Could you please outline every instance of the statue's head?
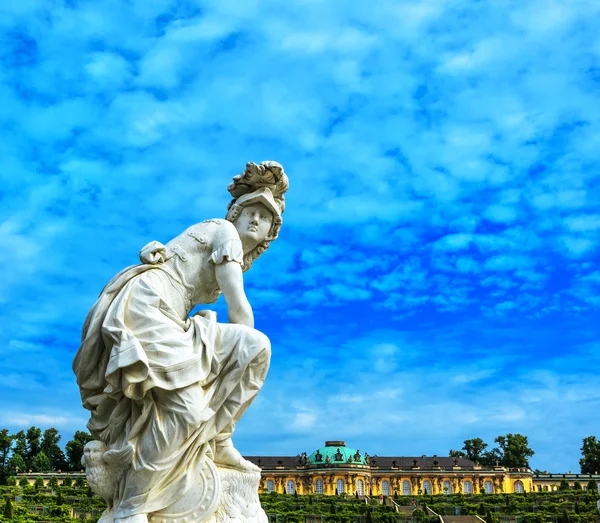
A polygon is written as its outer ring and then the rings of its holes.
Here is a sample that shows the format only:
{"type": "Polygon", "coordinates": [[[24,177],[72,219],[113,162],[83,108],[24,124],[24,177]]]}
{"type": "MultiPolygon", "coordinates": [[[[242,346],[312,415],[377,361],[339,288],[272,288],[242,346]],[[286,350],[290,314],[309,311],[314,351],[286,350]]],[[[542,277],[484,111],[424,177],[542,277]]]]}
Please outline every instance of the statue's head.
{"type": "Polygon", "coordinates": [[[230,202],[226,219],[236,226],[244,247],[244,256],[243,271],[248,270],[255,259],[261,255],[278,236],[282,223],[282,214],[285,208],[285,201],[284,194],[287,190],[289,185],[288,179],[281,165],[272,161],[266,161],[259,165],[249,162],[243,174],[236,176],[228,187],[229,191],[234,199],[230,202]]]}
{"type": "Polygon", "coordinates": [[[85,467],[96,464],[102,461],[102,456],[107,450],[106,445],[100,441],[94,440],[87,443],[84,448],[81,460],[82,465],[85,467]]]}

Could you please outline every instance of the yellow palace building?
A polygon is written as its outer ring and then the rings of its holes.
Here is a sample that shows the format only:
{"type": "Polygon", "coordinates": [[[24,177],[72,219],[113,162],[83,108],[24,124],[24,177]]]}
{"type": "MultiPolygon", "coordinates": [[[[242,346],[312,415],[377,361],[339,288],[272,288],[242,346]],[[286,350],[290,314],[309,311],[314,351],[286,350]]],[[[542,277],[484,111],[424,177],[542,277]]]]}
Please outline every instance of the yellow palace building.
{"type": "Polygon", "coordinates": [[[532,471],[528,468],[511,469],[503,467],[485,467],[467,459],[435,456],[397,457],[370,456],[346,445],[344,441],[326,441],[325,446],[316,450],[309,456],[305,453],[295,457],[283,456],[245,456],[262,469],[261,492],[267,492],[334,495],[342,493],[359,496],[440,494],[463,493],[509,493],[530,491],[534,488],[532,471]]]}

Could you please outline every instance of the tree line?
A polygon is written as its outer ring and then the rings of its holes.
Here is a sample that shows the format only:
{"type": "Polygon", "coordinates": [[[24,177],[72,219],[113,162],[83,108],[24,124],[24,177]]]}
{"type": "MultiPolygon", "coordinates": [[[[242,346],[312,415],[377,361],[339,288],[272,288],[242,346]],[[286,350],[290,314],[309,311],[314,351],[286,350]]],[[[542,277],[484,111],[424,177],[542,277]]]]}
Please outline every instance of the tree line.
{"type": "MultiPolygon", "coordinates": [[[[5,484],[7,478],[21,472],[78,471],[82,469],[81,460],[84,445],[94,438],[86,431],[77,431],[72,439],[66,443],[64,453],[59,444],[61,436],[56,428],[49,428],[45,430],[33,426],[28,429],[19,431],[15,434],[10,434],[8,429],[0,429],[0,484],[5,484]]],[[[500,466],[511,468],[529,467],[529,460],[535,453],[529,446],[527,436],[511,433],[493,439],[496,446],[491,448],[481,437],[464,440],[462,450],[449,450],[450,457],[463,457],[487,467],[500,466]]],[[[581,474],[595,474],[600,472],[600,441],[594,436],[589,436],[583,439],[581,450],[582,454],[580,461],[581,474]]]]}
{"type": "MultiPolygon", "coordinates": [[[[463,457],[484,466],[501,466],[509,468],[518,468],[529,467],[529,460],[535,453],[529,446],[527,436],[509,433],[503,436],[499,436],[494,439],[496,446],[491,448],[482,438],[466,439],[461,450],[449,450],[450,457],[463,457]]],[[[600,441],[594,435],[583,438],[581,450],[583,456],[579,461],[582,474],[600,474],[600,441]]],[[[536,469],[536,473],[541,472],[536,469]]]]}
{"type": "Polygon", "coordinates": [[[19,431],[14,434],[10,434],[8,429],[0,429],[0,485],[6,484],[7,477],[15,476],[20,472],[78,471],[82,469],[81,460],[84,445],[93,439],[89,433],[82,431],[77,431],[72,439],[66,443],[64,453],[59,444],[61,436],[56,428],[49,428],[45,430],[33,426],[28,429],[19,431]]]}

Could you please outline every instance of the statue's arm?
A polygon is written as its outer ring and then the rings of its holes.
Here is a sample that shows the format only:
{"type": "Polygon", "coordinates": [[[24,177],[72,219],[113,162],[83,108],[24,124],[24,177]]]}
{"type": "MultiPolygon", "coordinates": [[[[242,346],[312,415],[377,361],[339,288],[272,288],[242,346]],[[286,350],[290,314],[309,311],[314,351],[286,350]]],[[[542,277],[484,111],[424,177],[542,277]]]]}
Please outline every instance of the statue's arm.
{"type": "Polygon", "coordinates": [[[215,273],[218,285],[227,301],[229,322],[246,325],[253,328],[254,326],[254,319],[253,312],[244,290],[242,269],[240,264],[236,262],[231,261],[215,265],[215,273]]]}

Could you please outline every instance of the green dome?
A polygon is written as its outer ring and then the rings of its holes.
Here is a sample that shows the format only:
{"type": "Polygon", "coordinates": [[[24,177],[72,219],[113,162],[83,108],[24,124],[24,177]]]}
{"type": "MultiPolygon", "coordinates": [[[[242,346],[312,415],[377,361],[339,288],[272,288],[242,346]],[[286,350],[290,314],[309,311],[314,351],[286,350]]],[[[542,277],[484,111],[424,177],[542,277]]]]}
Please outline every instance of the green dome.
{"type": "Polygon", "coordinates": [[[368,465],[365,459],[365,455],[358,450],[346,446],[344,441],[326,441],[325,446],[318,449],[309,456],[311,463],[315,465],[327,463],[327,458],[328,456],[331,464],[345,464],[349,463],[363,465],[368,465]]]}

